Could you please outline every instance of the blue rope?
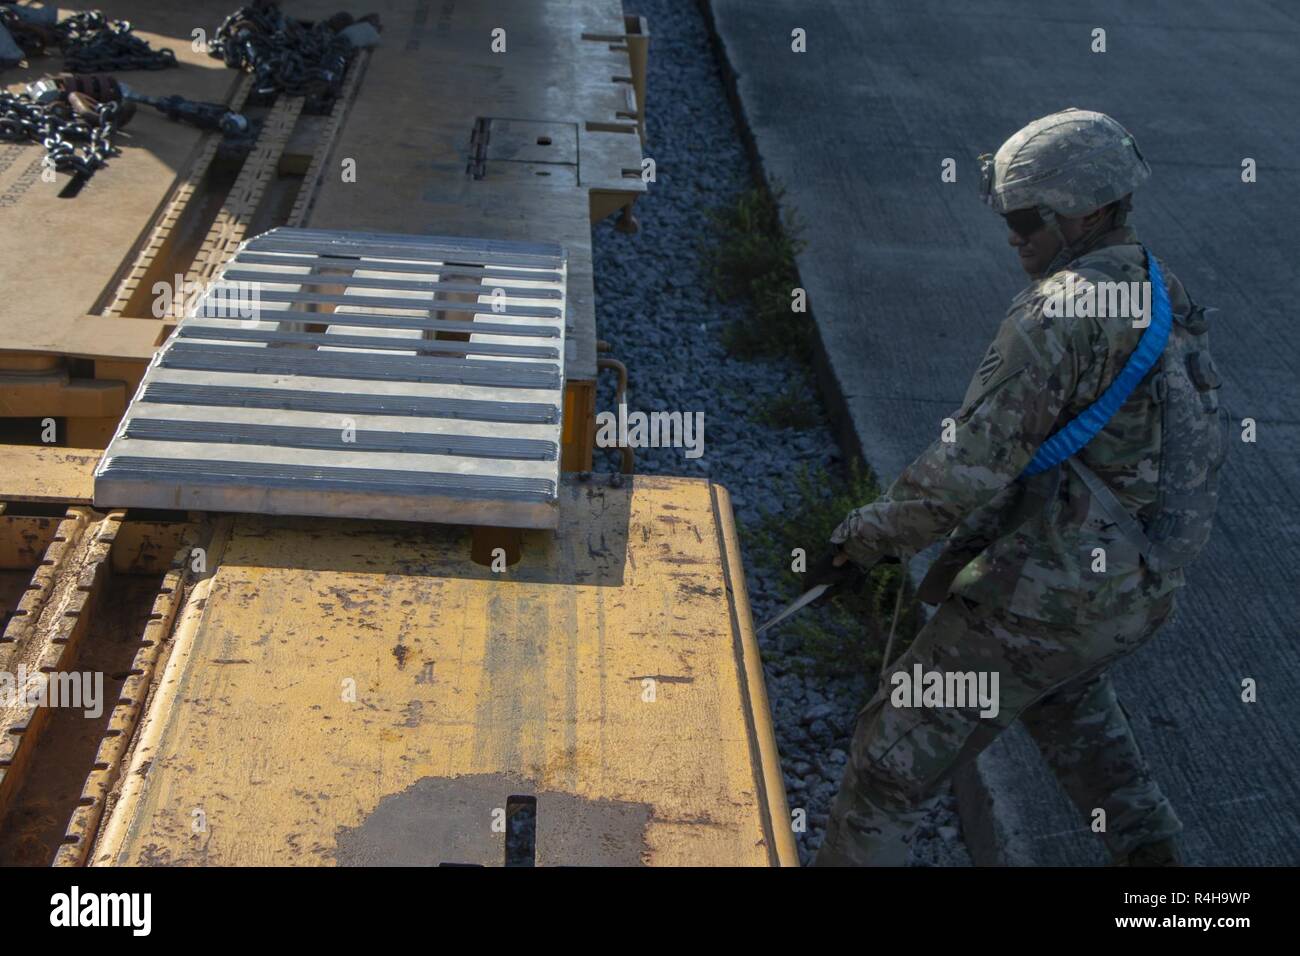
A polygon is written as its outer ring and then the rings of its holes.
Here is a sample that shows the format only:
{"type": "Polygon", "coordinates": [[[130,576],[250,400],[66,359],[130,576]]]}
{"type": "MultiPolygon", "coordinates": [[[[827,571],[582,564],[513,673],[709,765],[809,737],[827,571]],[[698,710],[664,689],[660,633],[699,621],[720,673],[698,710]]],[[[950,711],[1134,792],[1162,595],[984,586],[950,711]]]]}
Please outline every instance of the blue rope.
{"type": "Polygon", "coordinates": [[[1124,367],[1097,401],[1052,435],[1040,446],[1020,477],[1029,477],[1056,466],[1078,452],[1102,429],[1124,403],[1139,383],[1159,359],[1166,346],[1172,323],[1172,309],[1161,271],[1154,257],[1143,246],[1152,290],[1152,310],[1151,323],[1124,367]]]}

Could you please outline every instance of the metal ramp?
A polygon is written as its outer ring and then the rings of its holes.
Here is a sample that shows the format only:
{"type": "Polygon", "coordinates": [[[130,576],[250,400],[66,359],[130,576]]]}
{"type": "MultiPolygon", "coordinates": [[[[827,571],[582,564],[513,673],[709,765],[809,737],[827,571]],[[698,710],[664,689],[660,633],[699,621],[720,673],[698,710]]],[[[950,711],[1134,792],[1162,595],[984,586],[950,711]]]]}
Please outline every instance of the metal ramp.
{"type": "Polygon", "coordinates": [[[95,506],[200,510],[384,519],[526,528],[556,527],[565,347],[566,256],[561,246],[518,242],[279,228],[245,242],[156,355],[94,475],[95,506]]]}

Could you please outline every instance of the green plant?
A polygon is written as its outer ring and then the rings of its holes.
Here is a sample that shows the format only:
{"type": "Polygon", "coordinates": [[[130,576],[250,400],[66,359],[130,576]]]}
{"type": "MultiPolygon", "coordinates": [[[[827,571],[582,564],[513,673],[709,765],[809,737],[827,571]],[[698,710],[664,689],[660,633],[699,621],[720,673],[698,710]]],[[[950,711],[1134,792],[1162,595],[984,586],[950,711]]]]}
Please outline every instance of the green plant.
{"type": "MultiPolygon", "coordinates": [[[[908,587],[904,568],[898,565],[878,565],[858,588],[841,591],[823,606],[808,609],[781,625],[786,646],[797,656],[807,659],[813,669],[822,674],[875,676],[879,670],[899,587],[908,587]]],[[[786,601],[805,591],[804,575],[791,569],[793,548],[804,548],[809,566],[825,553],[830,535],[849,512],[878,498],[880,491],[871,474],[856,463],[844,473],[835,474],[822,469],[802,469],[795,475],[793,501],[745,531],[757,563],[769,568],[781,568],[786,601]]],[[[905,598],[900,613],[893,652],[894,659],[908,647],[919,623],[914,605],[905,598]]]]}
{"type": "Polygon", "coordinates": [[[808,313],[793,311],[793,294],[799,283],[795,257],[804,248],[802,224],[793,212],[782,212],[783,187],[773,183],[770,188],[756,187],[740,194],[734,203],[714,211],[711,242],[704,251],[715,294],[724,301],[749,300],[753,315],[724,326],[721,337],[730,354],[739,358],[792,356],[806,363],[812,359],[813,327],[808,313]]]}
{"type": "Polygon", "coordinates": [[[753,413],[753,419],[760,424],[779,429],[789,428],[802,429],[814,427],[824,421],[817,396],[811,383],[804,382],[790,385],[781,393],[761,401],[753,413]]]}

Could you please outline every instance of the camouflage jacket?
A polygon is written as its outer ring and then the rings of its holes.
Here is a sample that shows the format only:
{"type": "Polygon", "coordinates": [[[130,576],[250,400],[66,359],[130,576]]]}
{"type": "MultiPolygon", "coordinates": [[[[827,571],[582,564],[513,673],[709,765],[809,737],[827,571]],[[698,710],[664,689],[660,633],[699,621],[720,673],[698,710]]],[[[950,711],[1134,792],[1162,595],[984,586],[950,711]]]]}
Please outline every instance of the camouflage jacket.
{"type": "MultiPolygon", "coordinates": [[[[1138,282],[1147,280],[1142,250],[1132,229],[1120,228],[1105,235],[1061,271],[1033,283],[1015,297],[997,335],[979,363],[946,442],[942,436],[908,466],[880,499],[851,513],[830,538],[862,564],[884,555],[913,555],[948,535],[950,549],[972,535],[988,543],[953,580],[951,592],[1034,619],[1062,623],[1106,616],[1152,603],[1184,582],[1181,570],[1156,575],[1094,503],[1075,471],[1061,466],[1059,482],[1045,505],[1017,526],[1010,518],[1023,484],[1015,482],[1043,440],[1094,402],[1124,366],[1144,330],[1135,327],[1131,317],[1053,317],[1045,303],[1072,281],[1076,304],[1091,284],[1081,271],[1138,282]]],[[[1148,517],[1155,506],[1160,452],[1160,410],[1148,390],[1149,376],[1078,456],[1109,485],[1133,516],[1148,517]]],[[[1186,313],[1191,306],[1182,284],[1161,263],[1174,314],[1186,313]]]]}

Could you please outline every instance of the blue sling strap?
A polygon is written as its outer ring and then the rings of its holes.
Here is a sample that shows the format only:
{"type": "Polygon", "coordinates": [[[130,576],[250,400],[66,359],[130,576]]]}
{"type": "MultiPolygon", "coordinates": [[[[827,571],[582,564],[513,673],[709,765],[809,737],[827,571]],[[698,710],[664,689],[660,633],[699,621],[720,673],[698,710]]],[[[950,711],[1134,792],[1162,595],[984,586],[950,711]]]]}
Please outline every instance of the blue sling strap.
{"type": "Polygon", "coordinates": [[[1124,367],[1098,399],[1080,414],[1050,436],[1037,450],[1021,477],[1033,476],[1058,465],[1077,453],[1105,426],[1159,359],[1165,348],[1171,330],[1172,310],[1162,273],[1154,257],[1143,246],[1152,292],[1152,314],[1150,323],[1124,367]]]}

